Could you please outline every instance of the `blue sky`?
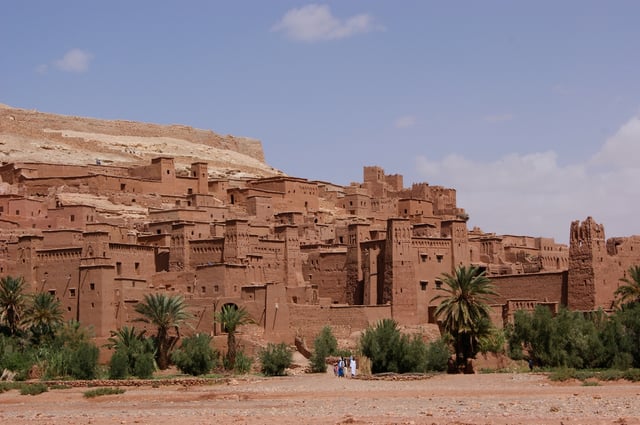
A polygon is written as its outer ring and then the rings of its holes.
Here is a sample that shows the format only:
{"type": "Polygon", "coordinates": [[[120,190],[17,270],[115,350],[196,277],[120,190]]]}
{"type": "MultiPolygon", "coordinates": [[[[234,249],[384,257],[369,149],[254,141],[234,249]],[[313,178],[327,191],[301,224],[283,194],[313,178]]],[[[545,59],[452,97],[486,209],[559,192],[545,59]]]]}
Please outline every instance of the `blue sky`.
{"type": "Polygon", "coordinates": [[[362,180],[363,165],[380,165],[390,174],[404,174],[406,186],[422,181],[457,188],[459,205],[470,213],[470,225],[495,233],[554,237],[567,243],[570,221],[591,216],[605,225],[607,237],[640,234],[640,165],[640,1],[618,1],[338,1],[321,2],[277,1],[25,1],[4,4],[0,18],[0,104],[61,114],[172,124],[176,123],[262,140],[267,162],[290,175],[345,184],[362,180]]]}

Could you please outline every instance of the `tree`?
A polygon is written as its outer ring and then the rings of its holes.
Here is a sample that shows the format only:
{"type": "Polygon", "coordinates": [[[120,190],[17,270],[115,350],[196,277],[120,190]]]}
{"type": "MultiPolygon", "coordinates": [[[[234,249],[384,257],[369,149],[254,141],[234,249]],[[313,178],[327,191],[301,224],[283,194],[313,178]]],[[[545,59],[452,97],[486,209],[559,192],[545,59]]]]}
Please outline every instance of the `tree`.
{"type": "Polygon", "coordinates": [[[162,370],[166,369],[169,364],[169,354],[172,349],[180,337],[179,329],[181,325],[192,317],[188,312],[183,296],[167,296],[161,293],[149,294],[144,296],[144,301],[135,306],[135,311],[143,316],[136,320],[151,324],[157,327],[155,339],[157,351],[157,359],[158,367],[162,370]],[[175,335],[170,335],[171,329],[175,330],[175,335]]]}
{"type": "Polygon", "coordinates": [[[225,367],[230,370],[234,369],[237,350],[236,333],[238,327],[253,322],[245,308],[239,308],[233,304],[228,304],[223,306],[221,310],[214,315],[214,320],[222,325],[223,329],[227,332],[227,349],[225,367]]]}
{"type": "Polygon", "coordinates": [[[635,303],[640,302],[640,266],[631,266],[628,270],[630,277],[624,277],[619,280],[625,284],[620,286],[615,290],[615,294],[619,299],[621,303],[635,303]]]}
{"type": "Polygon", "coordinates": [[[30,303],[26,308],[24,312],[25,324],[32,333],[36,342],[40,342],[45,338],[52,338],[56,330],[64,323],[62,310],[60,301],[55,298],[52,294],[45,292],[40,292],[33,296],[30,303]]]}
{"type": "Polygon", "coordinates": [[[452,275],[447,273],[442,275],[443,286],[438,289],[446,293],[434,297],[431,301],[442,301],[435,310],[435,317],[442,321],[442,328],[453,337],[458,366],[466,365],[468,359],[474,358],[478,351],[478,339],[489,329],[487,325],[490,321],[490,308],[488,304],[490,297],[497,295],[490,280],[485,276],[485,272],[474,266],[459,266],[452,275]]]}
{"type": "Polygon", "coordinates": [[[26,305],[25,285],[23,277],[16,278],[16,277],[7,276],[0,279],[0,322],[6,324],[10,335],[15,335],[18,331],[18,327],[21,320],[23,311],[26,305]]]}

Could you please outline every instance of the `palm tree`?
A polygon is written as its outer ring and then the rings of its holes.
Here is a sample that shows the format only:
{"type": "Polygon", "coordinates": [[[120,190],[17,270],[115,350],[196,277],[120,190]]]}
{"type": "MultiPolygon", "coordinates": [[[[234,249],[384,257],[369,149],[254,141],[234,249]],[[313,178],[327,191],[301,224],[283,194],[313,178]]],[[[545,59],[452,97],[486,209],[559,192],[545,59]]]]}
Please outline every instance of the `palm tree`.
{"type": "Polygon", "coordinates": [[[16,278],[9,276],[0,278],[0,323],[5,323],[9,331],[10,335],[15,335],[18,331],[18,326],[21,320],[23,311],[26,305],[25,285],[23,277],[16,278]]]}
{"type": "Polygon", "coordinates": [[[490,308],[488,304],[490,297],[497,295],[489,279],[485,276],[485,272],[474,266],[461,266],[452,274],[446,273],[442,275],[443,285],[438,289],[446,293],[434,297],[432,301],[443,300],[436,309],[435,316],[442,321],[442,328],[451,335],[454,341],[458,366],[467,365],[467,359],[474,358],[478,350],[478,339],[488,329],[486,324],[490,322],[490,308]]]}
{"type": "Polygon", "coordinates": [[[41,292],[36,294],[31,298],[31,302],[25,310],[24,315],[25,319],[24,323],[31,331],[34,337],[37,341],[41,341],[45,337],[52,337],[57,329],[64,323],[62,310],[60,301],[55,298],[52,294],[45,292],[41,292]]]}
{"type": "Polygon", "coordinates": [[[615,293],[621,303],[629,303],[640,302],[640,266],[631,266],[628,270],[630,277],[624,277],[619,280],[625,284],[618,287],[615,293]]]}
{"type": "Polygon", "coordinates": [[[144,316],[136,320],[155,325],[157,328],[155,339],[157,351],[157,363],[159,368],[163,370],[167,368],[169,364],[169,353],[180,337],[179,328],[186,321],[192,317],[188,312],[183,296],[168,296],[160,293],[158,294],[148,294],[144,296],[144,302],[140,303],[135,306],[135,311],[144,316]],[[169,334],[172,327],[175,331],[175,335],[169,334]]]}
{"type": "Polygon", "coordinates": [[[237,306],[233,304],[228,304],[223,306],[221,310],[215,314],[214,321],[219,322],[227,333],[227,343],[226,366],[229,369],[234,369],[237,350],[237,343],[235,337],[236,332],[238,327],[253,322],[245,308],[237,308],[237,306]]]}

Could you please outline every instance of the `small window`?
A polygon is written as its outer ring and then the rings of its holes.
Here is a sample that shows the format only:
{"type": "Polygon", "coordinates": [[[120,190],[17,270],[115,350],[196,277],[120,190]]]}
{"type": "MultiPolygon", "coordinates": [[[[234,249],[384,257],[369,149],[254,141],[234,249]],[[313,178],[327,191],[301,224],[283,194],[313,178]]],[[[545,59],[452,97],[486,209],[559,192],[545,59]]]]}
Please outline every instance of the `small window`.
{"type": "Polygon", "coordinates": [[[192,188],[188,188],[187,193],[189,194],[193,194],[193,190],[192,188]]]}
{"type": "Polygon", "coordinates": [[[91,291],[95,290],[95,283],[90,283],[90,290],[93,290],[91,291]]]}
{"type": "Polygon", "coordinates": [[[73,215],[70,215],[70,221],[73,222],[75,221],[75,215],[71,214],[73,215]]]}
{"type": "Polygon", "coordinates": [[[15,214],[16,216],[20,215],[20,210],[16,210],[15,214]]]}
{"type": "Polygon", "coordinates": [[[427,290],[428,282],[429,281],[420,281],[420,286],[422,291],[426,291],[427,290]]]}
{"type": "Polygon", "coordinates": [[[76,290],[75,288],[71,288],[70,287],[69,292],[70,297],[75,297],[76,295],[76,290]]]}
{"type": "Polygon", "coordinates": [[[126,185],[125,183],[121,183],[120,186],[120,190],[123,191],[126,189],[126,185]]]}
{"type": "Polygon", "coordinates": [[[441,289],[442,285],[443,282],[440,280],[435,280],[435,285],[436,289],[441,289]]]}
{"type": "Polygon", "coordinates": [[[140,263],[135,261],[134,266],[135,271],[139,273],[140,269],[140,263]]]}
{"type": "Polygon", "coordinates": [[[443,259],[443,255],[436,255],[437,262],[440,263],[441,263],[443,259]]]}
{"type": "Polygon", "coordinates": [[[207,287],[203,286],[201,288],[202,293],[206,293],[206,288],[207,287]]]}
{"type": "Polygon", "coordinates": [[[214,285],[214,292],[219,292],[219,287],[218,285],[214,285]]]}
{"type": "Polygon", "coordinates": [[[56,294],[56,290],[54,289],[50,290],[49,289],[48,293],[53,296],[57,295],[56,294]]]}
{"type": "Polygon", "coordinates": [[[122,263],[120,262],[116,262],[116,272],[118,276],[122,274],[122,263]]]}

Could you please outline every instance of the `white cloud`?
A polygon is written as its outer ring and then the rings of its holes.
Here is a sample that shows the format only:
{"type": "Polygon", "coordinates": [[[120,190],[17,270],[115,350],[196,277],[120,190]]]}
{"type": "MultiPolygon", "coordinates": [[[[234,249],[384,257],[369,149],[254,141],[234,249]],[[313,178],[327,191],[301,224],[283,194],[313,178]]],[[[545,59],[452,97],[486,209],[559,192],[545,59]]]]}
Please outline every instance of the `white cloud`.
{"type": "Polygon", "coordinates": [[[640,166],[638,160],[640,157],[640,117],[634,117],[620,128],[615,135],[608,139],[600,151],[593,158],[593,165],[608,165],[618,167],[627,167],[640,166]]]}
{"type": "Polygon", "coordinates": [[[63,71],[69,72],[82,73],[88,71],[89,63],[93,57],[91,53],[75,48],[70,50],[60,59],[53,62],[53,65],[57,68],[63,71]]]}
{"type": "Polygon", "coordinates": [[[480,226],[484,231],[502,234],[512,234],[553,237],[559,242],[568,243],[570,221],[592,217],[605,226],[607,237],[640,234],[640,221],[637,217],[640,206],[640,164],[636,161],[640,156],[640,118],[636,117],[627,122],[610,138],[604,143],[600,151],[586,162],[561,166],[555,152],[551,151],[526,154],[508,154],[489,163],[477,162],[459,155],[450,155],[440,160],[418,157],[416,166],[420,176],[430,183],[456,188],[458,197],[458,204],[470,214],[470,226],[480,226]]]}
{"type": "Polygon", "coordinates": [[[39,74],[45,74],[48,72],[49,66],[48,64],[41,64],[36,67],[36,72],[39,74]]]}
{"type": "Polygon", "coordinates": [[[282,32],[290,39],[296,41],[311,42],[333,40],[345,38],[355,35],[385,29],[374,21],[373,17],[367,14],[361,14],[342,20],[332,15],[331,11],[328,5],[309,4],[300,8],[295,8],[287,11],[280,21],[272,27],[271,31],[282,32]]]}
{"type": "Polygon", "coordinates": [[[502,122],[509,121],[513,119],[513,115],[511,114],[497,114],[495,115],[490,115],[483,117],[484,121],[492,123],[497,123],[502,122]]]}
{"type": "Polygon", "coordinates": [[[415,116],[409,115],[405,116],[404,116],[397,118],[394,122],[394,126],[397,128],[407,128],[411,127],[415,124],[416,120],[415,116]]]}

